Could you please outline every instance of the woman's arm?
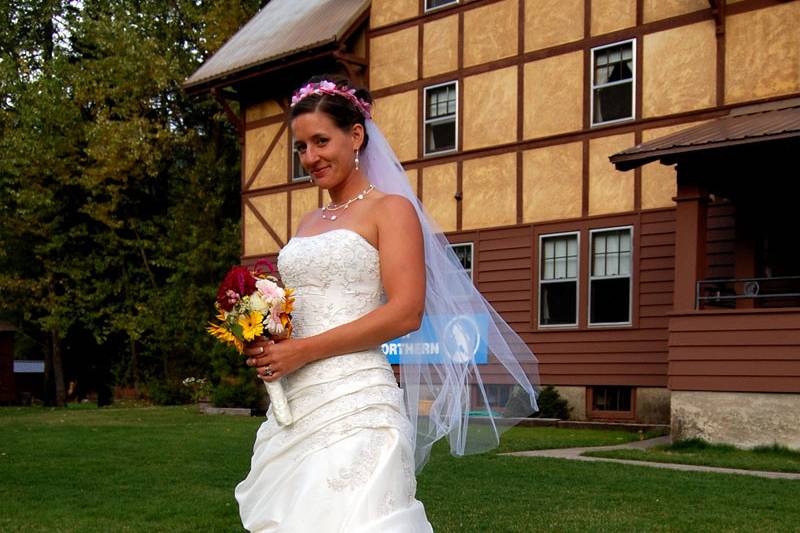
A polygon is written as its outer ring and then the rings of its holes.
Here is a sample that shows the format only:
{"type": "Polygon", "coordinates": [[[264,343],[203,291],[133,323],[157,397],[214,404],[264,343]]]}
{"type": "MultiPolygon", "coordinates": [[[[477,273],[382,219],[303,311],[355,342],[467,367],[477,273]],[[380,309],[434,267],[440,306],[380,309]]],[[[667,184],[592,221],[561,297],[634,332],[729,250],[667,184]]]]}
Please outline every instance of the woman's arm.
{"type": "Polygon", "coordinates": [[[272,377],[262,379],[271,381],[286,375],[308,363],[331,356],[369,349],[418,329],[424,312],[425,302],[425,275],[424,246],[420,223],[413,205],[405,198],[395,195],[386,195],[376,207],[378,215],[378,243],[382,283],[387,297],[386,304],[359,318],[316,335],[300,339],[290,339],[273,344],[257,344],[245,352],[250,358],[248,364],[258,367],[269,365],[273,373],[272,377]]]}

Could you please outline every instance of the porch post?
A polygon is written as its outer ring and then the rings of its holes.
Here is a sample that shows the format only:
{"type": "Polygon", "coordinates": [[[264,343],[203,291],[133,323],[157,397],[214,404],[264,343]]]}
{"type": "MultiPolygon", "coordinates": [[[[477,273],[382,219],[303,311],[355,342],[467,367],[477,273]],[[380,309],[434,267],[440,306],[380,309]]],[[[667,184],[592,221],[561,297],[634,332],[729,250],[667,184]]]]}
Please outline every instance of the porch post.
{"type": "Polygon", "coordinates": [[[673,312],[688,312],[695,310],[696,282],[704,277],[706,257],[706,218],[708,197],[706,192],[693,178],[694,169],[688,169],[685,164],[678,163],[677,167],[678,185],[678,194],[674,199],[676,203],[676,232],[675,271],[673,312]]]}

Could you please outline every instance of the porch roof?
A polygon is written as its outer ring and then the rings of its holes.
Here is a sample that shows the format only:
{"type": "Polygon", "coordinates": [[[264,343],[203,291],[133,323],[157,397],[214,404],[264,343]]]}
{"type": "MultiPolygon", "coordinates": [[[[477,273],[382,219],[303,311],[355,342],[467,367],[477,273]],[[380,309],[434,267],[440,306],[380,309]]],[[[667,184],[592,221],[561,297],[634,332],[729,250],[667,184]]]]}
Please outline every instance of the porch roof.
{"type": "Polygon", "coordinates": [[[679,154],[794,137],[800,137],[800,97],[734,108],[727,116],[637,145],[612,155],[609,160],[621,171],[629,170],[658,159],[667,164],[674,162],[674,156],[679,154]]]}
{"type": "Polygon", "coordinates": [[[203,86],[251,69],[306,51],[339,41],[370,6],[370,0],[271,0],[183,83],[183,88],[198,90],[203,86]]]}

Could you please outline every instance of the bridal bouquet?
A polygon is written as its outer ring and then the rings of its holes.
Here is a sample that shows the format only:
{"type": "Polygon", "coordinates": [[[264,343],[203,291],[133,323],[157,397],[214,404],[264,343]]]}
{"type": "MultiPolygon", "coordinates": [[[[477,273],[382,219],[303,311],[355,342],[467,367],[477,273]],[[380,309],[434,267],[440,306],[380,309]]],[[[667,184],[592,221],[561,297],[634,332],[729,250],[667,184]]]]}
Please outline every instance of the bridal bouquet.
{"type": "MultiPolygon", "coordinates": [[[[280,339],[289,338],[292,332],[291,313],[293,306],[293,289],[280,287],[277,278],[264,272],[261,266],[266,263],[273,270],[269,263],[263,260],[256,263],[252,270],[242,266],[234,266],[226,275],[218,290],[215,304],[218,324],[210,322],[207,331],[217,339],[236,348],[239,353],[243,353],[244,344],[262,336],[268,339],[280,339]]],[[[278,381],[265,383],[277,421],[284,425],[292,424],[292,418],[282,383],[278,381]]]]}

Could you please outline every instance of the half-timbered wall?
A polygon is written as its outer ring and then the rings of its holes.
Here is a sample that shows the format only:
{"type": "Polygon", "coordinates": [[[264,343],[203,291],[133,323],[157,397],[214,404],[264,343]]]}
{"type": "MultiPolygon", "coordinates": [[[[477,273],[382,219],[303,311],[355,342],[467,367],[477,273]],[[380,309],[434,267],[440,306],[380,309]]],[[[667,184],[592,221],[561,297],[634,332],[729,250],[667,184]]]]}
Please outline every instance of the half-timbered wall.
{"type": "MultiPolygon", "coordinates": [[[[674,270],[674,201],[676,189],[675,168],[653,163],[629,172],[618,172],[607,158],[622,149],[726,115],[732,106],[800,94],[800,3],[774,0],[728,0],[724,20],[717,18],[706,0],[467,0],[425,13],[425,0],[373,0],[361,54],[370,60],[366,78],[375,98],[374,118],[397,153],[426,208],[453,242],[474,242],[476,285],[540,357],[542,381],[565,386],[617,385],[667,387],[667,314],[671,311],[674,270]],[[538,244],[540,235],[577,231],[581,236],[579,302],[586,303],[590,230],[630,225],[634,242],[630,324],[611,327],[589,326],[585,304],[580,308],[577,326],[542,330],[538,325],[538,244]],[[592,49],[627,41],[633,41],[632,119],[592,126],[592,49]],[[425,155],[424,88],[453,81],[457,83],[456,150],[438,155],[425,155]]],[[[300,216],[330,199],[308,182],[292,182],[290,139],[282,102],[265,100],[247,106],[242,183],[245,258],[274,255],[293,234],[300,216]]],[[[709,211],[707,276],[725,276],[732,265],[732,215],[724,206],[709,211]]]]}

